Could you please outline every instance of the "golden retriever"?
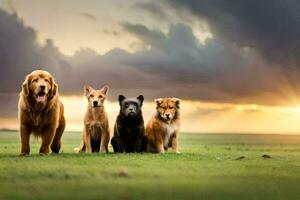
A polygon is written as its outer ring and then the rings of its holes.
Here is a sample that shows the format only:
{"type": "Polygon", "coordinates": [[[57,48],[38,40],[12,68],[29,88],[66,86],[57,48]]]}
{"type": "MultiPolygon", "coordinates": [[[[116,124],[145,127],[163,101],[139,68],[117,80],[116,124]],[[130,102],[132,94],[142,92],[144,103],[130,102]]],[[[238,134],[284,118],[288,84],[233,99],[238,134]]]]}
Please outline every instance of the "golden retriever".
{"type": "Polygon", "coordinates": [[[147,125],[145,130],[147,139],[148,139],[148,143],[147,152],[158,153],[163,153],[169,148],[167,147],[172,147],[172,149],[175,153],[179,153],[178,148],[178,138],[180,122],[179,115],[179,109],[180,99],[176,98],[160,98],[155,100],[157,106],[156,109],[156,113],[149,121],[147,125]]]}
{"type": "Polygon", "coordinates": [[[50,146],[53,153],[59,153],[61,146],[61,138],[65,128],[64,108],[63,105],[59,99],[58,91],[58,87],[54,80],[53,76],[49,72],[41,70],[36,70],[27,75],[24,82],[20,94],[18,107],[19,111],[21,146],[21,155],[29,155],[30,151],[30,144],[29,146],[30,135],[33,134],[38,137],[41,137],[42,143],[39,152],[41,156],[49,153],[49,148],[50,146]]]}

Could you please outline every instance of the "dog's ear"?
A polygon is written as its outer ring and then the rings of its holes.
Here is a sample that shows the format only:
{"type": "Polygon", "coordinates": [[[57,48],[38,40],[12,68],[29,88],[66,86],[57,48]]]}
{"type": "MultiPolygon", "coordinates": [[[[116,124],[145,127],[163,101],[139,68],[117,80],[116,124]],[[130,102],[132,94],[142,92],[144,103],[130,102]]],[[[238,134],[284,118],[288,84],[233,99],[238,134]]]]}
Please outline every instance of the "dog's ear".
{"type": "Polygon", "coordinates": [[[177,108],[179,108],[179,103],[180,105],[181,100],[178,98],[173,97],[172,99],[176,104],[177,108]]]}
{"type": "Polygon", "coordinates": [[[50,97],[54,97],[57,93],[58,91],[58,87],[53,77],[50,77],[51,88],[50,89],[49,94],[50,92],[50,97]]]}
{"type": "Polygon", "coordinates": [[[158,98],[154,100],[158,106],[159,105],[162,103],[163,99],[162,98],[158,98]]]}
{"type": "Polygon", "coordinates": [[[107,95],[107,93],[109,89],[110,88],[106,85],[101,88],[101,92],[105,95],[107,95]]]}
{"type": "Polygon", "coordinates": [[[25,78],[25,79],[22,85],[22,93],[26,96],[30,95],[29,94],[29,84],[31,80],[31,78],[28,74],[25,78]]]}
{"type": "Polygon", "coordinates": [[[119,95],[118,100],[120,105],[121,105],[123,100],[127,98],[126,97],[122,95],[119,95]]]}
{"type": "Polygon", "coordinates": [[[140,101],[140,106],[144,105],[143,104],[144,99],[143,95],[140,95],[136,98],[140,101]]]}
{"type": "Polygon", "coordinates": [[[54,81],[51,88],[51,93],[52,97],[56,95],[58,91],[58,86],[54,81]]]}
{"type": "Polygon", "coordinates": [[[89,95],[90,93],[93,89],[90,85],[84,85],[84,92],[85,96],[89,95]]]}

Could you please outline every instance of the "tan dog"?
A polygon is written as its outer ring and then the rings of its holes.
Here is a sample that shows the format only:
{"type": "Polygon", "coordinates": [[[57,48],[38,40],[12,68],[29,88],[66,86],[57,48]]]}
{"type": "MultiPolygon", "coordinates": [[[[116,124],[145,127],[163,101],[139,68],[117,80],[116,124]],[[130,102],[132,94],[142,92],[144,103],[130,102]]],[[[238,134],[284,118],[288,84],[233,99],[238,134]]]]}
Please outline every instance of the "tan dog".
{"type": "Polygon", "coordinates": [[[21,140],[21,155],[28,155],[30,152],[30,147],[29,142],[31,133],[42,138],[42,143],[39,152],[41,155],[48,154],[50,145],[53,153],[59,153],[61,146],[61,138],[65,128],[64,108],[63,105],[59,99],[58,91],[58,87],[50,73],[46,71],[36,70],[26,76],[25,80],[22,86],[22,90],[20,93],[18,108],[19,108],[20,132],[21,140]]]}
{"type": "Polygon", "coordinates": [[[86,97],[88,101],[88,107],[84,119],[84,129],[82,142],[81,146],[77,152],[89,152],[87,153],[96,152],[108,152],[108,145],[110,138],[110,134],[108,118],[104,108],[104,103],[109,87],[105,86],[99,90],[95,90],[90,86],[86,85],[84,88],[84,92],[86,97]]]}
{"type": "Polygon", "coordinates": [[[164,153],[170,146],[174,152],[179,153],[178,148],[178,136],[180,123],[179,116],[179,109],[180,99],[176,98],[160,98],[155,100],[157,106],[156,108],[157,112],[149,121],[147,125],[145,130],[147,139],[148,139],[148,143],[147,152],[160,153],[164,153]]]}

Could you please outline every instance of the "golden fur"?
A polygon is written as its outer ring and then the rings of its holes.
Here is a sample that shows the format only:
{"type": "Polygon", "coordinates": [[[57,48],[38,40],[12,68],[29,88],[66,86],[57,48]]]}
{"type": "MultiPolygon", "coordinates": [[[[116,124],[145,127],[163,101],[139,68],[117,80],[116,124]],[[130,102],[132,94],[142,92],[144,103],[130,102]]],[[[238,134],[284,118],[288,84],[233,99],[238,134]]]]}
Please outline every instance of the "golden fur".
{"type": "Polygon", "coordinates": [[[58,91],[58,87],[54,80],[53,76],[49,72],[41,70],[36,70],[26,76],[26,77],[21,90],[18,104],[20,125],[21,147],[21,155],[28,155],[30,152],[30,148],[29,141],[31,132],[36,136],[43,138],[42,139],[42,143],[39,152],[41,155],[48,154],[50,145],[53,153],[58,153],[61,146],[61,138],[65,128],[64,108],[63,105],[59,99],[58,91]]]}
{"type": "Polygon", "coordinates": [[[86,113],[84,119],[84,128],[82,142],[78,152],[84,152],[84,151],[89,153],[94,152],[108,152],[108,145],[110,138],[110,132],[108,118],[107,114],[104,108],[104,103],[107,93],[109,87],[105,86],[99,90],[95,90],[90,86],[84,86],[84,92],[86,97],[88,101],[88,105],[86,113]]]}
{"type": "Polygon", "coordinates": [[[150,119],[147,125],[145,130],[148,141],[147,152],[158,153],[163,153],[169,148],[167,147],[172,147],[172,149],[175,153],[179,153],[178,148],[178,136],[180,123],[179,116],[179,109],[180,99],[176,98],[160,98],[155,100],[157,106],[156,109],[157,113],[150,119]]]}

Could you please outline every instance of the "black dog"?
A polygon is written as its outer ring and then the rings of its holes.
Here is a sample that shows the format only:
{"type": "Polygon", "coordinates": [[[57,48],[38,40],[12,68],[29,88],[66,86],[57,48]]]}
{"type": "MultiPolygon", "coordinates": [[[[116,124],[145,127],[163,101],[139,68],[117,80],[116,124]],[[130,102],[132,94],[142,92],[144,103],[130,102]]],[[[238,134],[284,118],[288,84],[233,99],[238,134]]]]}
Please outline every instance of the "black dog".
{"type": "Polygon", "coordinates": [[[134,99],[127,99],[123,95],[119,95],[120,112],[117,118],[114,128],[114,135],[111,141],[112,147],[113,145],[114,152],[141,152],[146,151],[147,142],[144,133],[144,122],[141,109],[143,103],[144,97],[141,95],[134,99]]]}

